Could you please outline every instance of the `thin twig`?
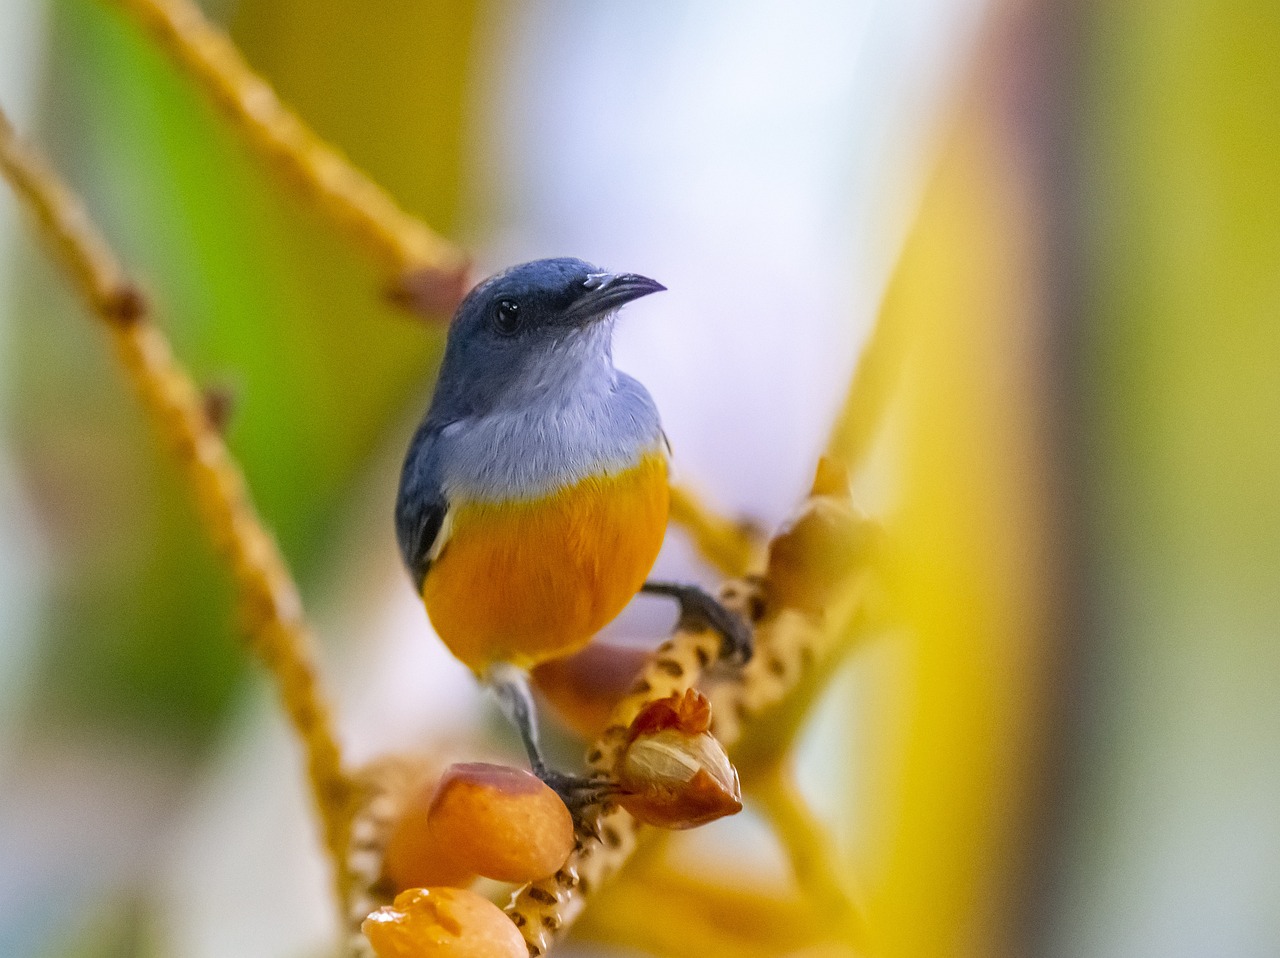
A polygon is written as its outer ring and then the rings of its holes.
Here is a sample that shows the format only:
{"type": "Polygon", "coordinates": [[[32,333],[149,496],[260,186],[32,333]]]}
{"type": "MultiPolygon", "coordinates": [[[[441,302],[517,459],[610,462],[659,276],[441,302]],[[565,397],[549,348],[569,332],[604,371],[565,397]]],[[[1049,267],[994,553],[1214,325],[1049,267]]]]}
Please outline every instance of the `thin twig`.
{"type": "Polygon", "coordinates": [[[246,139],[305,193],[323,213],[341,225],[390,272],[393,295],[405,305],[425,311],[451,311],[467,290],[468,259],[460,250],[405,211],[382,189],[279,100],[273,88],[250,67],[234,43],[206,19],[192,0],[117,0],[151,32],[158,42],[222,110],[246,139]]]}
{"type": "Polygon", "coordinates": [[[155,426],[171,444],[212,541],[231,572],[249,645],[275,680],[284,709],[304,751],[311,790],[316,803],[340,894],[346,889],[345,851],[351,796],[328,702],[317,673],[315,640],[304,618],[296,586],[278,547],[257,516],[242,473],[208,416],[200,390],[173,356],[165,336],[149,319],[146,302],[86,213],[80,201],[40,159],[17,139],[7,119],[0,111],[0,170],[33,215],[41,233],[51,242],[73,282],[109,332],[118,357],[155,426]]]}

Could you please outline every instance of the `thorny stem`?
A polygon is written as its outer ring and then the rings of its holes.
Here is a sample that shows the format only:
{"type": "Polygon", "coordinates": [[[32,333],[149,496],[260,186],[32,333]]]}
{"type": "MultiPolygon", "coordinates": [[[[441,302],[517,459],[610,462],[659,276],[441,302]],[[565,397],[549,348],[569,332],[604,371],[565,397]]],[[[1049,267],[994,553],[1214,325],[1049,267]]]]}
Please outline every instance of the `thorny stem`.
{"type": "Polygon", "coordinates": [[[325,842],[336,868],[335,879],[341,896],[349,884],[344,865],[351,794],[328,703],[317,672],[315,640],[303,616],[297,589],[278,547],[257,516],[242,473],[208,416],[199,389],[173,356],[164,334],[150,321],[146,302],[86,213],[80,201],[33,152],[20,143],[6,117],[0,111],[0,170],[33,215],[41,233],[50,241],[74,283],[111,335],[118,358],[158,430],[170,441],[210,537],[231,572],[249,645],[275,681],[287,716],[304,749],[311,790],[319,812],[325,842]]]}
{"type": "Polygon", "coordinates": [[[451,311],[466,291],[468,262],[461,251],[401,208],[390,195],[317,134],[296,114],[281,103],[272,87],[252,70],[232,41],[206,19],[192,0],[116,0],[142,23],[162,46],[224,112],[235,128],[273,165],[301,188],[321,211],[343,227],[390,271],[394,296],[405,305],[425,311],[451,311]]]}

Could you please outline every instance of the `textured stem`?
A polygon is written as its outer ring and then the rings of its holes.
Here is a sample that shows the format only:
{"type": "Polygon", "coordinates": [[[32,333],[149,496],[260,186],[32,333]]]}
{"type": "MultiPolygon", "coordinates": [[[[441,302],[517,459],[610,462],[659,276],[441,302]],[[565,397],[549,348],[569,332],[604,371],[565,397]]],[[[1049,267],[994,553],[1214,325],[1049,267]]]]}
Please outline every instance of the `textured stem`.
{"type": "Polygon", "coordinates": [[[317,674],[315,640],[305,621],[296,587],[276,544],[255,513],[242,473],[208,415],[198,387],[174,358],[164,335],[150,320],[146,302],[84,210],[80,201],[34,153],[19,142],[6,118],[0,112],[0,170],[52,245],[75,285],[111,335],[116,354],[154,424],[173,449],[209,535],[231,573],[249,646],[275,680],[286,715],[303,747],[309,780],[341,895],[348,884],[344,862],[351,795],[327,699],[317,674]]]}
{"type": "MultiPolygon", "coordinates": [[[[556,936],[570,926],[583,908],[588,894],[619,870],[635,849],[640,824],[621,808],[612,805],[602,812],[596,824],[596,836],[583,836],[567,862],[554,876],[522,887],[506,910],[525,936],[532,958],[546,954],[556,936]]],[[[630,691],[615,707],[608,727],[586,755],[590,769],[603,776],[611,774],[626,743],[628,726],[647,704],[691,688],[718,654],[722,637],[711,631],[678,630],[652,657],[630,691]]]]}

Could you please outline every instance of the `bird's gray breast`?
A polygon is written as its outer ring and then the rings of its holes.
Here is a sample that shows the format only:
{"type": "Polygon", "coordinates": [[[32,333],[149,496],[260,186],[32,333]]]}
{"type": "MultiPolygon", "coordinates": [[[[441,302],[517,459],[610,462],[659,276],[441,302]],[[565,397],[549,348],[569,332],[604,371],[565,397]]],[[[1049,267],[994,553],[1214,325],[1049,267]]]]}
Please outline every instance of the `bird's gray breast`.
{"type": "Polygon", "coordinates": [[[450,502],[498,502],[538,498],[587,478],[624,471],[652,452],[666,448],[656,406],[642,384],[619,372],[612,388],[519,407],[502,408],[447,424],[440,434],[443,489],[450,502]]]}

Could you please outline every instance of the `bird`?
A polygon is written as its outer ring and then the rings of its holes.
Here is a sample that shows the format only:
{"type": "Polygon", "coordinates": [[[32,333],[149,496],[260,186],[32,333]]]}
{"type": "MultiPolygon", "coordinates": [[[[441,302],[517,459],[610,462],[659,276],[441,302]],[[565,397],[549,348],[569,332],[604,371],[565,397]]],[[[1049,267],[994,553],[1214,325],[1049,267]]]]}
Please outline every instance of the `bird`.
{"type": "Polygon", "coordinates": [[[533,772],[563,796],[575,813],[599,798],[601,783],[550,768],[542,753],[527,670],[579,651],[641,591],[677,600],[683,620],[720,631],[725,659],[744,663],[751,654],[751,635],[744,622],[698,586],[647,580],[664,540],[668,516],[670,448],[654,400],[641,382],[614,367],[611,342],[621,306],[667,288],[641,274],[606,271],[575,257],[523,262],[489,278],[470,291],[453,315],[431,403],[408,445],[396,501],[395,529],[402,558],[435,632],[453,655],[495,692],[498,704],[519,733],[533,772]]]}

